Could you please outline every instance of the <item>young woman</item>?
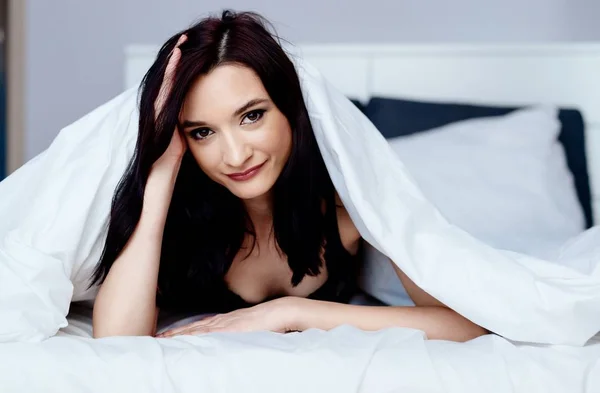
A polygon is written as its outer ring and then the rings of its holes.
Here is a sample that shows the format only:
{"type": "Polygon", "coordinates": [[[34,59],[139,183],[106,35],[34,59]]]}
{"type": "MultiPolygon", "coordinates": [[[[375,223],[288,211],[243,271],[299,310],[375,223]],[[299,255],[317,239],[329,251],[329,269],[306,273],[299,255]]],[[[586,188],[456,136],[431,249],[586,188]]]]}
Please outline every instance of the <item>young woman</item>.
{"type": "Polygon", "coordinates": [[[156,335],[158,308],[174,311],[217,314],[163,333],[161,337],[219,331],[269,330],[278,332],[301,331],[309,328],[330,329],[346,323],[368,331],[395,326],[422,329],[430,339],[470,340],[486,331],[448,308],[416,286],[393,264],[416,307],[373,307],[347,304],[355,290],[361,237],[335,191],[317,146],[294,65],[257,14],[225,12],[221,18],[208,18],[168,40],[145,77],[141,96],[139,134],[134,156],[114,196],[107,241],[93,281],[102,284],[94,305],[93,328],[95,337],[118,335],[156,335]]]}

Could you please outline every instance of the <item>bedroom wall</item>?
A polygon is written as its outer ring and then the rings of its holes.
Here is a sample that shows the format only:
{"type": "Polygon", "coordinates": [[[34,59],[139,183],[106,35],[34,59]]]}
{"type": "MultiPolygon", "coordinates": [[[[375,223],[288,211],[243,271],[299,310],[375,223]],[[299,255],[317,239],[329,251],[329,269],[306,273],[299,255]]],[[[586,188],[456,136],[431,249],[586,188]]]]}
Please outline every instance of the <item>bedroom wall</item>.
{"type": "MultiPolygon", "coordinates": [[[[26,18],[26,80],[24,154],[26,161],[46,148],[60,129],[120,92],[123,84],[123,47],[130,43],[160,43],[198,17],[225,7],[248,9],[249,0],[181,0],[175,1],[153,0],[115,0],[93,1],[61,0],[28,0],[26,18]]],[[[600,40],[600,27],[594,15],[600,15],[600,2],[571,0],[506,0],[493,3],[470,0],[456,0],[452,2],[441,0],[370,0],[346,0],[343,7],[321,0],[288,1],[272,0],[253,0],[251,9],[262,13],[274,22],[279,34],[294,42],[520,42],[538,42],[600,40]]]]}
{"type": "Polygon", "coordinates": [[[6,61],[6,36],[7,4],[6,0],[0,0],[0,181],[4,178],[6,174],[7,158],[6,151],[6,130],[7,126],[6,95],[6,70],[7,66],[6,61]]]}

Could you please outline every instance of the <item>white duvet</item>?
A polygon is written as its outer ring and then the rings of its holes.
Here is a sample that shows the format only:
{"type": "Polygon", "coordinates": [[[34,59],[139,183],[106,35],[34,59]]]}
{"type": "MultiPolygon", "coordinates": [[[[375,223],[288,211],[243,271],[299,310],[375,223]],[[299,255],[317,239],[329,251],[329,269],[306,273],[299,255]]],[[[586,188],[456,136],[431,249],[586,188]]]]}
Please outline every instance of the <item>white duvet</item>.
{"type": "MultiPolygon", "coordinates": [[[[582,348],[516,345],[496,336],[481,337],[465,344],[442,341],[425,341],[422,332],[408,329],[391,329],[370,333],[345,326],[327,332],[314,330],[286,335],[266,332],[188,336],[156,340],[148,337],[92,339],[61,334],[39,344],[13,343],[2,345],[0,353],[0,392],[76,392],[191,392],[330,393],[428,392],[487,393],[522,392],[567,393],[596,393],[600,384],[600,343],[582,348]]],[[[88,317],[74,316],[68,329],[71,333],[85,335],[90,333],[88,317]]]]}
{"type": "Polygon", "coordinates": [[[165,339],[141,338],[112,338],[97,340],[68,334],[66,318],[71,300],[93,299],[95,289],[87,289],[89,277],[101,253],[112,195],[133,151],[137,134],[136,91],[131,89],[60,132],[51,146],[0,184],[0,372],[0,392],[143,391],[242,391],[337,392],[357,391],[558,392],[600,392],[600,345],[589,341],[600,329],[600,230],[594,228],[565,246],[559,261],[547,261],[490,248],[446,221],[424,197],[380,133],[343,95],[333,89],[310,64],[297,63],[311,120],[324,158],[336,188],[363,237],[375,248],[392,259],[416,284],[453,309],[500,336],[486,336],[465,344],[425,340],[421,332],[408,329],[391,329],[371,334],[344,326],[329,332],[311,331],[285,335],[264,332],[165,339]]]}

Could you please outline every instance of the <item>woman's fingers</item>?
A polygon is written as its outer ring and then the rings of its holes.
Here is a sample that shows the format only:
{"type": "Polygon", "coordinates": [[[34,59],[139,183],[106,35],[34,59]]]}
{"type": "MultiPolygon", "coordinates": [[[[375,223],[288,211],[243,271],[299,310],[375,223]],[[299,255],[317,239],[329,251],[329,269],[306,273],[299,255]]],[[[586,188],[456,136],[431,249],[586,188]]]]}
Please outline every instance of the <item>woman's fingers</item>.
{"type": "Polygon", "coordinates": [[[187,40],[187,36],[184,34],[182,34],[179,38],[175,46],[176,49],[178,47],[187,40]]]}
{"type": "Polygon", "coordinates": [[[181,335],[192,335],[196,334],[207,333],[211,331],[210,328],[203,326],[194,326],[183,330],[171,331],[163,332],[163,333],[156,336],[158,338],[168,338],[181,335]]]}
{"type": "Polygon", "coordinates": [[[182,44],[187,40],[187,35],[182,35],[179,39],[170,57],[164,74],[163,79],[159,93],[155,102],[155,114],[157,117],[164,105],[172,89],[174,79],[176,71],[181,55],[181,51],[178,47],[182,44]]]}
{"type": "Polygon", "coordinates": [[[168,330],[160,334],[156,335],[156,337],[169,337],[182,334],[187,334],[187,332],[194,330],[207,328],[207,326],[211,321],[212,317],[208,317],[198,321],[176,328],[168,330]]]}
{"type": "Polygon", "coordinates": [[[167,337],[177,335],[189,330],[193,329],[199,326],[200,325],[196,322],[191,324],[180,327],[166,331],[157,336],[160,337],[167,337]]]}

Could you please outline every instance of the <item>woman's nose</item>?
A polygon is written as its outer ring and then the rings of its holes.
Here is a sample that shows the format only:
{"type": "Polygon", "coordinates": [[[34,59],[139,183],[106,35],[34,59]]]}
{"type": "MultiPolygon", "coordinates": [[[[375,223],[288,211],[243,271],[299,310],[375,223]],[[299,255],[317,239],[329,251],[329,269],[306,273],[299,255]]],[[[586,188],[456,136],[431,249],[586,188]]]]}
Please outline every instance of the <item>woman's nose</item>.
{"type": "Polygon", "coordinates": [[[242,138],[231,135],[224,138],[223,149],[223,160],[226,165],[233,168],[242,168],[245,162],[250,158],[252,154],[252,149],[242,138]]]}

